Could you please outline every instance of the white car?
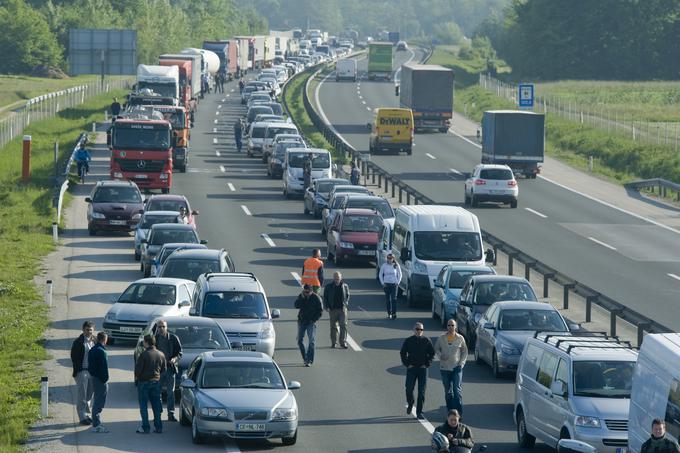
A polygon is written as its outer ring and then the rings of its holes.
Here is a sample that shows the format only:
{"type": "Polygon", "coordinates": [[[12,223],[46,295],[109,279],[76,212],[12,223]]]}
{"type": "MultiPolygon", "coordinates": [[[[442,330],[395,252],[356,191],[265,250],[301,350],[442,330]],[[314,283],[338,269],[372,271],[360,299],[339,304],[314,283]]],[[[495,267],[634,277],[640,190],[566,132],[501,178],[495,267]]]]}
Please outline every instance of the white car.
{"type": "Polygon", "coordinates": [[[513,208],[517,208],[519,189],[516,180],[512,171],[509,166],[505,165],[485,164],[480,164],[475,167],[473,173],[465,180],[465,190],[464,199],[465,205],[478,206],[478,202],[497,202],[509,204],[513,208]]]}
{"type": "Polygon", "coordinates": [[[131,283],[105,315],[103,327],[109,338],[110,345],[117,340],[125,340],[136,341],[139,335],[148,323],[153,319],[166,316],[188,316],[195,284],[193,281],[173,278],[144,278],[131,283]]]}

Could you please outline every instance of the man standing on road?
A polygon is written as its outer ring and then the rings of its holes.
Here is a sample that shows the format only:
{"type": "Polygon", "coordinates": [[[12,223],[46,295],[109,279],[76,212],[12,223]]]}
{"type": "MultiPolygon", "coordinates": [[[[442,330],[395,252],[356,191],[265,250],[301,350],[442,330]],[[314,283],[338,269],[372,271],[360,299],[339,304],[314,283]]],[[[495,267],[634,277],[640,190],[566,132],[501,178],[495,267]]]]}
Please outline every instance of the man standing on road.
{"type": "Polygon", "coordinates": [[[680,447],[677,442],[675,442],[667,437],[666,432],[666,422],[661,419],[657,418],[652,421],[652,431],[651,436],[641,447],[640,453],[676,453],[680,452],[680,447]]]}
{"type": "Polygon", "coordinates": [[[324,308],[329,311],[330,325],[331,348],[335,348],[337,343],[343,349],[349,348],[346,342],[347,334],[348,304],[350,297],[350,293],[348,285],[342,279],[342,274],[339,272],[334,272],[333,281],[325,286],[323,296],[324,308]],[[338,338],[338,325],[339,327],[339,341],[338,338]]]}
{"type": "Polygon", "coordinates": [[[114,97],[111,105],[110,108],[112,115],[112,122],[115,121],[115,118],[118,117],[121,111],[121,105],[116,97],[114,97]]]}
{"type": "Polygon", "coordinates": [[[359,185],[360,176],[360,172],[354,161],[351,162],[350,181],[352,185],[359,185]]]}
{"type": "Polygon", "coordinates": [[[310,187],[312,178],[313,160],[313,153],[310,152],[307,157],[304,163],[303,167],[303,171],[304,189],[305,191],[310,187]]]}
{"type": "Polygon", "coordinates": [[[159,384],[161,393],[164,386],[166,388],[167,396],[167,400],[168,422],[177,422],[174,414],[175,408],[175,399],[174,395],[175,391],[176,377],[178,370],[177,365],[182,355],[182,347],[178,336],[169,332],[166,320],[160,320],[157,325],[157,332],[155,335],[155,340],[157,349],[164,354],[166,361],[166,370],[161,376],[159,384]]]}
{"type": "Polygon", "coordinates": [[[101,423],[101,413],[105,405],[107,396],[109,375],[108,364],[108,355],[105,346],[109,336],[104,332],[97,333],[97,342],[88,353],[88,372],[90,375],[93,388],[92,419],[92,432],[101,433],[106,433],[110,431],[101,423]]]}
{"type": "Polygon", "coordinates": [[[236,147],[239,154],[242,150],[243,123],[241,118],[238,118],[235,122],[233,127],[234,129],[234,134],[236,147]]]}
{"type": "Polygon", "coordinates": [[[144,338],[144,343],[145,351],[142,352],[135,363],[135,382],[137,387],[142,425],[135,431],[140,434],[148,434],[150,430],[150,426],[148,416],[148,403],[151,403],[152,410],[154,417],[154,433],[162,433],[162,426],[161,413],[162,409],[161,392],[159,381],[161,376],[166,372],[166,359],[162,352],[158,351],[155,346],[156,341],[154,336],[147,334],[144,338]]]}
{"type": "Polygon", "coordinates": [[[414,397],[413,392],[417,380],[418,383],[418,393],[416,407],[416,415],[419,420],[424,418],[422,413],[425,397],[427,377],[427,370],[431,365],[435,354],[433,346],[429,338],[423,336],[423,323],[417,322],[414,327],[414,334],[406,339],[403,343],[400,352],[402,364],[407,368],[406,380],[405,385],[407,404],[407,414],[411,414],[414,402],[414,397]]]}
{"type": "Polygon", "coordinates": [[[381,265],[379,272],[379,280],[382,287],[383,287],[386,298],[387,319],[396,319],[397,315],[397,293],[399,284],[402,278],[402,272],[400,267],[396,262],[392,253],[388,253],[386,259],[387,261],[381,265]]]}
{"type": "Polygon", "coordinates": [[[315,350],[316,322],[319,320],[323,312],[322,302],[320,297],[313,291],[310,285],[305,284],[302,292],[295,301],[295,308],[299,309],[298,316],[298,328],[297,341],[303,360],[305,367],[313,365],[315,350]],[[306,350],[304,344],[304,337],[306,333],[308,340],[308,346],[306,350]]]}
{"type": "Polygon", "coordinates": [[[245,86],[245,83],[242,78],[240,81],[239,79],[239,90],[240,94],[242,94],[245,86]]]}
{"type": "Polygon", "coordinates": [[[323,262],[320,258],[321,254],[320,249],[314,249],[310,258],[305,259],[302,271],[301,284],[310,286],[316,294],[319,294],[320,287],[322,286],[324,281],[323,266],[323,262]]]}
{"type": "Polygon", "coordinates": [[[455,409],[462,418],[462,376],[468,353],[466,342],[462,335],[456,333],[456,320],[450,319],[447,323],[447,332],[439,336],[436,341],[434,348],[435,352],[440,358],[440,370],[442,382],[444,387],[446,405],[448,411],[455,409]]]}
{"type": "Polygon", "coordinates": [[[95,338],[93,334],[95,325],[93,321],[85,321],[82,326],[82,334],[73,341],[70,354],[73,368],[73,374],[76,384],[76,408],[81,425],[92,425],[92,420],[89,415],[91,408],[93,393],[93,387],[88,370],[89,363],[88,358],[89,351],[95,346],[95,338]]]}

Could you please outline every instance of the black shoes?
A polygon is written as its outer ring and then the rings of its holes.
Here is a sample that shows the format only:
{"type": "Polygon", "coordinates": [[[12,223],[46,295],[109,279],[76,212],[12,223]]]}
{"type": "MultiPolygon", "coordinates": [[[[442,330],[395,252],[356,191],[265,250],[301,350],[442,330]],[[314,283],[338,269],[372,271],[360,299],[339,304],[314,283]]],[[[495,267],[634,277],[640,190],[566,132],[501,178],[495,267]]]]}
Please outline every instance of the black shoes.
{"type": "Polygon", "coordinates": [[[169,413],[168,416],[168,422],[177,422],[177,420],[174,415],[173,413],[169,413]]]}
{"type": "Polygon", "coordinates": [[[417,413],[416,418],[420,420],[424,420],[425,418],[423,414],[421,413],[417,413]]]}
{"type": "Polygon", "coordinates": [[[406,411],[407,415],[411,415],[412,414],[413,404],[414,403],[408,403],[406,411]]]}

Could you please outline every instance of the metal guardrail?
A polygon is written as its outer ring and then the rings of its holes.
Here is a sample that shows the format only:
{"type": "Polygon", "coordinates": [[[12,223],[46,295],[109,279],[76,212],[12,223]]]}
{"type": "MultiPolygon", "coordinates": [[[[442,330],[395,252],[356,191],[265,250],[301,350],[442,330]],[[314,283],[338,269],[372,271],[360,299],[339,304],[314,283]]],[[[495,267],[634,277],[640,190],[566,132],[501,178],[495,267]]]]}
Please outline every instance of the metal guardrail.
{"type": "MultiPolygon", "coordinates": [[[[499,250],[508,255],[508,273],[512,275],[515,260],[522,263],[525,269],[525,278],[529,279],[531,271],[537,272],[543,276],[543,297],[548,297],[549,283],[552,281],[563,287],[563,308],[569,308],[569,300],[571,292],[585,298],[585,322],[592,321],[592,309],[594,304],[610,313],[610,335],[616,335],[618,319],[624,320],[637,328],[637,345],[641,344],[645,333],[656,333],[673,332],[669,328],[627,307],[594,289],[541,262],[486,231],[482,230],[484,240],[492,246],[497,256],[499,250]]],[[[349,155],[361,167],[361,173],[365,183],[370,179],[372,184],[376,184],[401,203],[409,204],[435,204],[435,202],[403,181],[384,170],[370,160],[370,155],[359,152],[339,136],[331,125],[325,123],[313,107],[309,99],[307,87],[303,91],[303,104],[312,122],[341,156],[349,155]]],[[[314,78],[321,70],[317,69],[308,82],[314,78]]]]}
{"type": "Polygon", "coordinates": [[[84,132],[80,134],[68,159],[61,177],[56,181],[55,188],[56,193],[54,198],[57,211],[55,223],[58,225],[60,223],[63,203],[64,195],[69,185],[69,177],[70,170],[74,162],[76,152],[80,146],[87,138],[87,133],[84,132]]]}
{"type": "Polygon", "coordinates": [[[624,188],[638,191],[642,189],[652,188],[650,189],[658,188],[659,194],[663,197],[667,197],[667,189],[673,190],[676,194],[677,200],[680,201],[680,184],[661,178],[655,178],[651,179],[647,179],[624,184],[624,188]]]}

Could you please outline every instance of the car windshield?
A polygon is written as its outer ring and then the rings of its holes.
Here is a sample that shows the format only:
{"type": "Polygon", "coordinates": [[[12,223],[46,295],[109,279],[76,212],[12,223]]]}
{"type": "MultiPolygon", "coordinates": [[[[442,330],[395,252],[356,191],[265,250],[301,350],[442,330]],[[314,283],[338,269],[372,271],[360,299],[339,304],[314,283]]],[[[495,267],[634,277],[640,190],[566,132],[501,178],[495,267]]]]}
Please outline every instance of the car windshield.
{"type": "Polygon", "coordinates": [[[178,217],[179,213],[171,215],[144,215],[141,220],[139,224],[139,229],[150,229],[152,225],[159,223],[178,223],[178,217]]]}
{"type": "Polygon", "coordinates": [[[182,229],[184,230],[171,229],[165,230],[163,229],[153,230],[149,242],[152,245],[162,245],[166,243],[198,243],[199,241],[195,231],[182,229]]]}
{"type": "Polygon", "coordinates": [[[272,109],[275,115],[283,115],[283,109],[281,105],[277,103],[272,103],[268,104],[272,109]]]}
{"type": "Polygon", "coordinates": [[[196,281],[201,274],[213,272],[221,272],[220,265],[218,260],[199,259],[183,258],[172,258],[167,260],[159,276],[159,277],[178,278],[186,279],[196,281]]]}
{"type": "Polygon", "coordinates": [[[252,121],[257,115],[263,114],[267,114],[271,115],[273,114],[272,109],[266,106],[254,106],[256,107],[251,107],[248,112],[248,120],[252,121]]]}
{"type": "Polygon", "coordinates": [[[176,290],[174,285],[166,285],[150,283],[134,283],[127,288],[119,298],[117,303],[141,304],[156,305],[174,305],[176,300],[176,290]]]}
{"type": "Polygon", "coordinates": [[[567,328],[558,312],[552,310],[538,309],[503,309],[500,313],[498,329],[504,331],[543,331],[566,332],[567,328]]]}
{"type": "Polygon", "coordinates": [[[365,194],[368,193],[368,189],[366,188],[367,187],[355,185],[357,186],[346,186],[342,185],[344,186],[336,188],[336,193],[361,193],[365,194]]]}
{"type": "Polygon", "coordinates": [[[482,247],[479,234],[471,232],[451,232],[423,231],[414,233],[414,246],[416,257],[422,260],[447,261],[479,261],[482,257],[482,247]]]}
{"type": "Polygon", "coordinates": [[[448,287],[450,288],[461,289],[469,277],[474,275],[489,274],[494,273],[490,270],[459,270],[461,269],[452,271],[449,276],[449,282],[448,287]]]}
{"type": "Polygon", "coordinates": [[[142,198],[138,189],[134,187],[99,187],[93,197],[93,203],[142,203],[142,198]]]}
{"type": "Polygon", "coordinates": [[[333,182],[329,181],[325,181],[317,184],[316,191],[321,194],[328,194],[334,185],[333,182]]]}
{"type": "Polygon", "coordinates": [[[499,180],[510,180],[514,179],[512,171],[505,169],[484,169],[480,171],[480,179],[499,180]]]}
{"type": "Polygon", "coordinates": [[[147,205],[145,209],[147,211],[179,211],[181,207],[188,210],[187,202],[183,200],[174,200],[154,199],[152,198],[147,205]]]}
{"type": "Polygon", "coordinates": [[[394,213],[392,209],[387,200],[383,199],[358,199],[348,198],[346,206],[348,208],[364,208],[373,210],[377,210],[384,219],[394,218],[394,213]]]}
{"type": "Polygon", "coordinates": [[[188,349],[229,349],[229,343],[225,335],[218,326],[198,326],[188,325],[176,326],[168,325],[169,331],[177,335],[183,348],[188,349]]]}
{"type": "Polygon", "coordinates": [[[254,292],[247,292],[226,291],[222,292],[212,292],[207,294],[202,309],[202,316],[217,318],[232,318],[263,319],[268,318],[268,313],[267,308],[263,294],[254,292]]]}
{"type": "Polygon", "coordinates": [[[257,87],[250,85],[252,86],[246,86],[244,89],[243,93],[246,94],[248,94],[257,91],[258,89],[257,87]]]}
{"type": "Polygon", "coordinates": [[[248,388],[273,389],[285,389],[285,387],[282,376],[274,364],[269,362],[214,362],[206,364],[200,385],[201,388],[208,389],[248,388]]]}
{"type": "Polygon", "coordinates": [[[279,126],[271,127],[271,126],[267,128],[266,134],[266,138],[272,138],[274,137],[278,134],[284,133],[288,133],[292,134],[297,132],[297,129],[293,127],[287,126],[279,126]]]}
{"type": "Polygon", "coordinates": [[[285,142],[281,142],[277,144],[277,148],[276,153],[278,157],[282,160],[285,159],[285,153],[287,149],[292,148],[298,148],[303,147],[305,146],[301,146],[301,142],[293,142],[287,141],[285,142]]]}
{"type": "Polygon", "coordinates": [[[253,127],[251,131],[250,137],[253,138],[264,138],[265,130],[267,128],[260,126],[256,127],[253,127]]]}
{"type": "Polygon", "coordinates": [[[574,396],[613,398],[630,398],[631,394],[632,382],[635,366],[635,362],[631,361],[573,361],[574,388],[574,396]]]}
{"type": "Polygon", "coordinates": [[[531,286],[527,283],[515,281],[511,282],[505,282],[499,281],[495,282],[483,282],[477,283],[473,304],[489,305],[495,302],[502,301],[537,301],[536,296],[531,286]]]}
{"type": "Polygon", "coordinates": [[[157,83],[144,81],[140,81],[137,86],[138,90],[149,89],[155,93],[161,96],[166,97],[170,97],[174,98],[176,95],[176,85],[168,83],[157,83]]]}
{"type": "Polygon", "coordinates": [[[161,112],[164,119],[172,124],[173,129],[184,129],[186,126],[186,119],[184,111],[180,110],[174,110],[169,112],[165,111],[161,112]]]}
{"type": "MultiPolygon", "coordinates": [[[[303,168],[306,161],[309,153],[305,152],[298,152],[294,153],[289,153],[289,166],[295,168],[303,168]]],[[[319,168],[328,168],[330,165],[330,156],[328,153],[324,153],[318,154],[314,153],[312,160],[312,168],[318,169],[319,168]]]]}
{"type": "Polygon", "coordinates": [[[342,225],[342,232],[379,232],[382,226],[382,220],[379,216],[373,215],[348,215],[343,218],[342,225]]]}
{"type": "Polygon", "coordinates": [[[346,197],[342,196],[338,196],[334,197],[332,202],[331,203],[330,209],[339,209],[340,207],[343,203],[346,197]]]}
{"type": "Polygon", "coordinates": [[[158,128],[139,128],[136,123],[133,127],[114,127],[113,147],[118,150],[137,149],[162,150],[167,150],[170,146],[170,129],[158,128]]]}

